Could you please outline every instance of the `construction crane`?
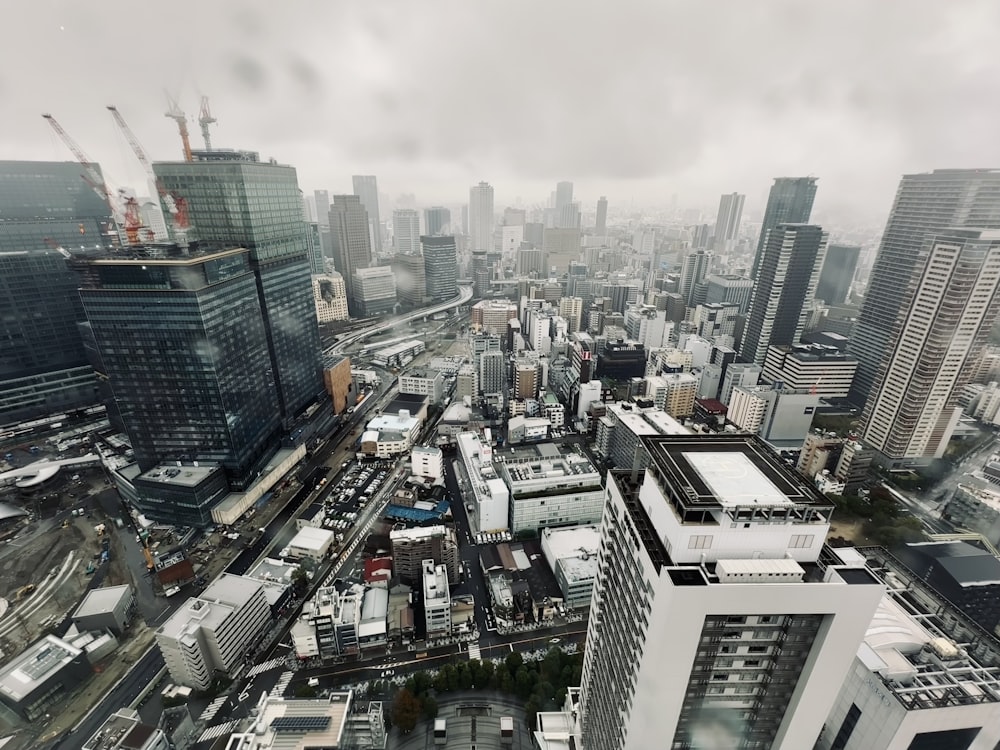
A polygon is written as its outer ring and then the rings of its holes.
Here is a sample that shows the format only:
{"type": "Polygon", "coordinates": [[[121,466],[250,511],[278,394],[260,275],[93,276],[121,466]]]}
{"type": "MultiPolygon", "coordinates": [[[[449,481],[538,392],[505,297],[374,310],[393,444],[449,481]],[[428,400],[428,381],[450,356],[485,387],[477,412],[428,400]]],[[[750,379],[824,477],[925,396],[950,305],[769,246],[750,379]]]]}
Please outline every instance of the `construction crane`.
{"type": "Polygon", "coordinates": [[[120,208],[116,203],[103,177],[95,165],[87,156],[76,142],[50,113],[42,113],[43,117],[73,154],[85,171],[81,176],[94,192],[107,203],[112,216],[115,232],[120,235],[120,228],[124,223],[124,217],[120,208]]]}
{"type": "Polygon", "coordinates": [[[199,118],[200,127],[206,150],[211,151],[212,149],[209,125],[217,122],[216,118],[212,117],[210,109],[208,96],[201,96],[201,106],[199,118]]]}
{"type": "Polygon", "coordinates": [[[184,231],[188,229],[186,214],[182,217],[177,208],[177,196],[166,190],[161,180],[156,176],[151,163],[141,144],[130,128],[114,104],[106,107],[111,113],[116,123],[128,142],[138,160],[145,170],[147,177],[155,187],[163,203],[170,214],[178,231],[184,231]]]}
{"type": "Polygon", "coordinates": [[[185,114],[180,108],[176,100],[167,93],[169,109],[164,115],[177,123],[182,142],[184,158],[185,161],[189,162],[193,161],[192,153],[187,125],[187,119],[185,114]]]}

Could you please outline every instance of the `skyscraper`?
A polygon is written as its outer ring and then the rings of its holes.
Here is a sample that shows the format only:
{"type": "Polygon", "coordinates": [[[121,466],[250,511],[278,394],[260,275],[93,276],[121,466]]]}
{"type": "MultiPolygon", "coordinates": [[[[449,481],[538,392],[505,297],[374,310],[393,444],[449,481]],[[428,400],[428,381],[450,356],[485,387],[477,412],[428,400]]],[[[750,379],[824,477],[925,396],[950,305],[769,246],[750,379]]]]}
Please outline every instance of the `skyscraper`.
{"type": "Polygon", "coordinates": [[[751,274],[751,278],[756,282],[758,267],[768,231],[782,223],[793,224],[808,224],[816,192],[816,177],[800,177],[798,178],[776,178],[770,192],[762,224],[751,274]]]}
{"type": "Polygon", "coordinates": [[[86,319],[76,289],[78,284],[67,264],[67,251],[110,247],[117,243],[109,206],[82,180],[80,164],[65,162],[0,161],[0,423],[29,419],[64,409],[93,404],[97,399],[95,377],[76,326],[86,319]]]}
{"type": "Polygon", "coordinates": [[[440,235],[438,236],[424,236],[420,238],[423,249],[426,287],[427,296],[434,301],[443,301],[455,297],[458,293],[458,277],[457,254],[454,236],[440,235]]]}
{"type": "Polygon", "coordinates": [[[310,276],[308,225],[302,220],[302,200],[294,167],[254,161],[257,155],[246,152],[204,152],[204,161],[154,163],[154,172],[165,188],[186,198],[192,230],[189,237],[198,241],[200,249],[221,251],[239,247],[248,249],[263,314],[273,377],[286,426],[324,392],[320,361],[320,340],[310,276]]]}
{"type": "Polygon", "coordinates": [[[597,203],[595,234],[601,236],[606,235],[606,229],[608,202],[606,196],[601,196],[597,203]]]}
{"type": "Polygon", "coordinates": [[[851,245],[829,244],[826,255],[817,285],[816,298],[833,305],[839,305],[845,303],[856,270],[861,247],[851,245]]]}
{"type": "Polygon", "coordinates": [[[451,213],[449,209],[445,207],[436,206],[424,209],[425,232],[428,237],[451,232],[451,213]]]}
{"type": "Polygon", "coordinates": [[[820,226],[802,224],[779,224],[768,232],[768,239],[758,255],[759,265],[741,347],[741,360],[762,366],[769,345],[789,345],[798,343],[805,328],[809,308],[813,299],[827,244],[827,236],[820,226]]]}
{"type": "Polygon", "coordinates": [[[555,208],[558,210],[565,206],[573,204],[573,183],[568,181],[557,182],[555,196],[555,208]]]}
{"type": "Polygon", "coordinates": [[[425,260],[419,253],[413,254],[398,254],[393,257],[391,265],[395,278],[396,290],[400,302],[412,308],[423,306],[426,291],[425,260]]]}
{"type": "Polygon", "coordinates": [[[630,470],[608,473],[597,577],[592,597],[578,713],[587,750],[646,750],[653,748],[764,748],[771,750],[800,750],[813,747],[882,595],[884,587],[862,566],[853,568],[829,563],[823,553],[833,507],[809,482],[788,469],[762,440],[746,435],[680,435],[641,438],[650,466],[636,478],[630,470]]]}
{"type": "Polygon", "coordinates": [[[354,194],[360,197],[361,203],[367,213],[370,236],[369,244],[376,256],[380,255],[382,251],[382,232],[379,206],[377,181],[375,176],[371,175],[364,176],[356,175],[352,177],[354,194]]]}
{"type": "Polygon", "coordinates": [[[369,218],[360,197],[356,195],[335,195],[333,205],[330,211],[331,234],[334,239],[334,261],[336,268],[344,277],[349,303],[354,305],[353,281],[356,270],[369,267],[373,261],[369,218]]]}
{"type": "Polygon", "coordinates": [[[864,414],[864,440],[882,454],[883,460],[891,465],[942,457],[960,414],[957,387],[968,383],[1000,309],[1000,230],[950,229],[928,238],[925,262],[912,300],[902,315],[902,327],[888,359],[884,377],[870,395],[864,414]]]}
{"type": "Polygon", "coordinates": [[[712,254],[699,249],[698,251],[687,254],[682,261],[678,292],[685,298],[685,302],[688,307],[692,307],[699,303],[703,303],[704,299],[696,300],[696,294],[703,283],[711,264],[712,254]]]}
{"type": "Polygon", "coordinates": [[[393,211],[393,244],[396,253],[409,254],[419,254],[420,248],[419,213],[413,209],[398,209],[393,211]]]}
{"type": "Polygon", "coordinates": [[[314,190],[314,199],[316,211],[316,221],[322,227],[329,227],[329,217],[330,203],[329,192],[325,190],[314,190]]]}
{"type": "Polygon", "coordinates": [[[739,232],[745,196],[738,193],[721,195],[714,235],[714,248],[717,253],[731,250],[739,232]]]}
{"type": "Polygon", "coordinates": [[[906,311],[913,296],[929,250],[926,240],[932,235],[952,227],[965,227],[989,229],[1000,228],[1000,170],[974,169],[944,169],[928,173],[904,175],[899,185],[868,284],[863,305],[848,346],[848,352],[860,362],[849,399],[858,406],[864,405],[875,385],[883,380],[888,361],[903,325],[906,311]]]}
{"type": "MultiPolygon", "coordinates": [[[[282,424],[268,338],[266,319],[250,249],[219,250],[162,258],[133,248],[133,258],[109,257],[82,261],[81,296],[140,469],[145,472],[164,461],[185,459],[221,463],[231,487],[246,487],[277,447],[275,440],[282,424]]],[[[194,508],[183,509],[171,503],[140,498],[144,513],[159,520],[175,519],[178,523],[202,523],[218,497],[206,497],[194,508]]]]}
{"type": "Polygon", "coordinates": [[[471,250],[492,250],[492,238],[494,222],[494,188],[486,182],[481,182],[470,189],[469,216],[469,232],[472,242],[471,250]]]}

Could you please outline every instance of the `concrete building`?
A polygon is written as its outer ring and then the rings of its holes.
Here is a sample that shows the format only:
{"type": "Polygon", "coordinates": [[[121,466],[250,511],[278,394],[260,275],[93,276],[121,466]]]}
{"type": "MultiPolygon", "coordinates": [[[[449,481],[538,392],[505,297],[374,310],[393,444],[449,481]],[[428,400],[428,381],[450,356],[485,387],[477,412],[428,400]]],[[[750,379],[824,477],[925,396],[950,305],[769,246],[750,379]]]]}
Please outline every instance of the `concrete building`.
{"type": "Polygon", "coordinates": [[[510,493],[509,529],[513,533],[553,526],[570,526],[599,522],[603,506],[603,487],[600,473],[584,456],[570,452],[562,452],[556,444],[542,443],[513,448],[496,454],[499,473],[510,493]]]}
{"type": "Polygon", "coordinates": [[[441,404],[443,400],[445,383],[444,376],[440,371],[429,369],[418,369],[401,372],[399,376],[399,393],[428,396],[433,404],[441,404]]]}
{"type": "Polygon", "coordinates": [[[598,421],[596,432],[596,451],[617,469],[642,469],[648,465],[649,457],[643,445],[643,438],[649,436],[690,434],[689,430],[665,412],[654,408],[649,401],[647,406],[620,402],[605,404],[605,413],[598,421]]]}
{"type": "Polygon", "coordinates": [[[426,346],[424,341],[418,339],[410,341],[404,341],[372,352],[372,363],[384,367],[400,367],[409,363],[419,354],[425,350],[426,346]]]}
{"type": "Polygon", "coordinates": [[[336,354],[325,354],[322,362],[324,386],[332,401],[334,414],[342,414],[347,407],[353,405],[355,397],[350,359],[336,354]]]}
{"type": "Polygon", "coordinates": [[[758,385],[762,370],[761,366],[747,363],[731,363],[725,369],[719,395],[719,401],[728,406],[733,390],[737,387],[750,387],[758,385]]]}
{"type": "Polygon", "coordinates": [[[818,750],[875,750],[964,748],[968,750],[992,750],[1000,741],[1000,668],[1000,652],[995,639],[979,637],[976,625],[884,551],[866,550],[864,556],[851,548],[835,551],[840,557],[865,563],[885,580],[889,590],[882,599],[852,662],[814,749],[818,750]]]}
{"type": "MultiPolygon", "coordinates": [[[[382,255],[383,245],[383,240],[377,180],[375,175],[353,175],[352,179],[353,195],[357,197],[366,215],[370,248],[378,256],[382,255]]],[[[334,196],[334,205],[336,206],[337,200],[342,196],[334,196]]]]}
{"type": "Polygon", "coordinates": [[[674,333],[674,325],[667,317],[664,312],[651,306],[643,306],[641,307],[629,307],[625,312],[625,329],[629,338],[642,344],[649,350],[668,346],[674,333]]]}
{"type": "Polygon", "coordinates": [[[687,254],[683,257],[680,274],[678,291],[684,299],[687,307],[693,307],[704,302],[703,298],[707,291],[704,281],[712,260],[712,254],[703,250],[699,250],[687,254]]]}
{"type": "Polygon", "coordinates": [[[700,382],[698,377],[691,373],[685,372],[680,373],[676,372],[659,376],[650,376],[646,378],[646,396],[652,399],[657,408],[661,409],[674,418],[681,419],[692,416],[700,382]]]}
{"type": "Polygon", "coordinates": [[[819,396],[809,391],[784,389],[776,386],[735,387],[728,407],[727,420],[741,429],[759,435],[774,446],[782,448],[798,448],[809,432],[817,407],[820,402],[819,396]]]}
{"type": "Polygon", "coordinates": [[[492,235],[495,222],[494,209],[494,189],[488,182],[480,182],[479,184],[470,188],[469,211],[469,233],[472,242],[471,249],[488,251],[492,249],[492,235]]]}
{"type": "Polygon", "coordinates": [[[417,308],[424,305],[427,297],[426,291],[425,260],[418,252],[417,254],[397,254],[392,258],[391,266],[395,280],[399,301],[410,308],[417,308]]]}
{"type": "Polygon", "coordinates": [[[334,195],[334,203],[329,212],[330,228],[333,247],[333,258],[336,269],[343,277],[349,304],[353,307],[355,298],[354,277],[358,270],[371,266],[373,262],[373,243],[369,216],[359,195],[334,195]]]}
{"type": "Polygon", "coordinates": [[[335,540],[335,534],[327,529],[311,527],[306,526],[300,529],[286,547],[281,556],[296,559],[307,559],[319,562],[327,556],[335,540]]]}
{"type": "Polygon", "coordinates": [[[696,306],[692,319],[693,330],[698,336],[708,340],[730,346],[735,342],[740,321],[739,306],[735,303],[707,303],[696,306]]]}
{"type": "Polygon", "coordinates": [[[135,615],[137,605],[133,587],[129,584],[90,589],[72,616],[73,624],[81,631],[108,630],[120,639],[129,627],[135,615]]]}
{"type": "Polygon", "coordinates": [[[994,545],[1000,544],[1000,492],[967,484],[959,484],[943,509],[942,516],[957,528],[981,534],[994,545]]]}
{"type": "Polygon", "coordinates": [[[575,333],[581,330],[581,323],[583,311],[583,299],[579,297],[562,297],[559,302],[559,315],[567,320],[569,334],[575,333]]]}
{"type": "Polygon", "coordinates": [[[195,598],[191,598],[157,630],[155,635],[173,682],[200,690],[207,690],[217,673],[231,674],[243,663],[247,652],[258,640],[262,632],[271,623],[271,614],[262,583],[245,577],[225,573],[195,598]]]}
{"type": "Polygon", "coordinates": [[[456,586],[461,580],[461,558],[459,554],[459,545],[453,528],[442,525],[391,530],[389,537],[396,576],[402,582],[412,586],[420,586],[422,579],[422,565],[425,560],[432,560],[434,564],[444,566],[449,583],[456,586]]]}
{"type": "Polygon", "coordinates": [[[413,209],[395,209],[392,214],[393,234],[393,248],[397,254],[419,256],[421,251],[420,238],[420,220],[419,213],[413,209]]]}
{"type": "Polygon", "coordinates": [[[816,429],[808,434],[803,442],[796,466],[797,471],[811,479],[825,470],[834,469],[845,440],[832,433],[825,433],[816,429]]]}
{"type": "Polygon", "coordinates": [[[721,195],[714,232],[713,248],[716,253],[729,253],[734,249],[739,233],[745,196],[738,193],[721,195]]]}
{"type": "Polygon", "coordinates": [[[397,304],[397,294],[395,277],[390,266],[377,266],[359,269],[354,273],[353,294],[352,302],[359,316],[368,317],[380,315],[392,312],[397,304]]]}
{"type": "Polygon", "coordinates": [[[426,297],[432,301],[442,301],[454,298],[458,293],[458,276],[457,253],[455,237],[451,235],[441,236],[424,236],[420,238],[423,251],[424,267],[424,276],[426,288],[426,297]]]}
{"type": "Polygon", "coordinates": [[[511,446],[526,443],[540,442],[548,439],[549,433],[552,423],[544,417],[529,417],[521,415],[509,418],[508,423],[508,442],[511,446]]]}
{"type": "Polygon", "coordinates": [[[494,336],[502,337],[506,335],[509,321],[518,318],[518,309],[516,304],[505,300],[482,300],[471,307],[471,327],[473,331],[488,333],[494,336]]]}
{"type": "Polygon", "coordinates": [[[0,702],[23,719],[30,722],[42,721],[50,708],[65,698],[92,676],[92,669],[83,650],[72,645],[52,635],[47,635],[15,656],[0,669],[0,702]]]}
{"type": "Polygon", "coordinates": [[[544,271],[547,276],[558,277],[568,272],[571,263],[580,259],[581,249],[581,232],[578,227],[570,228],[553,228],[545,227],[543,234],[542,248],[544,267],[544,271]]]}
{"type": "Polygon", "coordinates": [[[880,462],[893,467],[929,461],[943,456],[962,412],[958,400],[959,387],[971,381],[1000,309],[995,301],[1000,284],[1000,230],[955,229],[926,237],[926,261],[910,304],[900,308],[900,331],[894,345],[889,344],[887,363],[880,383],[874,383],[863,413],[865,442],[879,452],[880,462]]]}
{"type": "Polygon", "coordinates": [[[346,288],[343,276],[337,272],[331,272],[320,275],[312,275],[313,295],[318,322],[322,324],[342,320],[347,320],[349,316],[346,288]]]}
{"type": "Polygon", "coordinates": [[[424,217],[425,231],[427,236],[445,235],[453,231],[451,225],[451,212],[449,208],[438,206],[424,208],[424,217]]]}
{"type": "Polygon", "coordinates": [[[608,202],[606,196],[601,196],[597,203],[597,210],[595,230],[595,234],[598,236],[603,236],[606,234],[607,226],[607,218],[608,202]]]}
{"type": "Polygon", "coordinates": [[[759,271],[754,277],[754,290],[748,314],[740,352],[742,361],[763,365],[768,346],[797,344],[805,330],[827,244],[827,235],[821,227],[804,224],[781,224],[767,231],[766,242],[762,245],[755,263],[759,265],[759,271]]]}
{"type": "Polygon", "coordinates": [[[847,398],[857,367],[857,360],[839,351],[833,347],[819,344],[798,344],[768,347],[761,375],[762,381],[772,383],[779,382],[789,389],[808,390],[823,398],[847,398]]]}
{"type": "Polygon", "coordinates": [[[462,400],[468,398],[474,401],[478,398],[480,390],[479,372],[476,366],[472,364],[464,364],[459,369],[456,378],[456,387],[455,394],[457,400],[462,400]]]}
{"type": "Polygon", "coordinates": [[[173,746],[165,733],[160,728],[143,723],[138,712],[128,708],[121,708],[106,719],[99,729],[83,744],[82,750],[172,750],[173,746]]]}
{"type": "Polygon", "coordinates": [[[458,444],[463,492],[466,501],[472,505],[472,519],[479,531],[505,530],[509,529],[509,516],[510,492],[493,465],[493,450],[489,442],[473,432],[458,433],[456,440],[458,444]]]}
{"type": "Polygon", "coordinates": [[[264,691],[255,705],[250,707],[250,718],[237,722],[240,731],[234,731],[224,746],[225,750],[301,750],[316,748],[385,748],[386,729],[382,702],[357,705],[352,691],[334,692],[327,697],[312,699],[287,698],[264,691]]]}
{"type": "Polygon", "coordinates": [[[451,604],[447,571],[445,565],[436,565],[432,559],[422,560],[422,582],[423,600],[427,638],[429,639],[450,636],[452,631],[451,604]]]}
{"type": "Polygon", "coordinates": [[[589,608],[594,583],[598,573],[598,553],[600,546],[600,527],[596,525],[583,525],[569,528],[546,528],[541,530],[541,546],[544,556],[555,576],[563,595],[564,606],[569,609],[585,610],[589,608]]]}
{"type": "Polygon", "coordinates": [[[440,447],[416,446],[411,450],[411,472],[414,476],[423,477],[435,480],[442,478],[443,474],[443,455],[440,447]]]}
{"type": "Polygon", "coordinates": [[[770,232],[782,224],[806,224],[810,221],[811,213],[816,191],[816,177],[800,177],[798,178],[775,178],[768,199],[758,241],[750,278],[756,282],[764,250],[770,232]]]}
{"type": "Polygon", "coordinates": [[[485,394],[504,394],[506,379],[506,361],[503,352],[496,350],[491,350],[483,353],[480,359],[479,384],[481,392],[485,394]]]}
{"type": "Polygon", "coordinates": [[[718,303],[725,304],[737,304],[740,315],[745,315],[749,308],[753,287],[752,280],[743,276],[721,274],[723,275],[709,275],[705,277],[706,288],[705,303],[710,304],[718,303]]]}
{"type": "Polygon", "coordinates": [[[811,748],[816,741],[885,589],[866,567],[830,564],[821,558],[833,508],[814,488],[788,469],[759,439],[747,436],[692,435],[644,439],[652,464],[636,481],[632,472],[609,473],[598,566],[602,572],[592,598],[579,708],[587,750],[642,750],[655,747],[720,747],[757,746],[780,750],[811,748]],[[665,664],[685,665],[677,669],[664,669],[665,664]]]}
{"type": "Polygon", "coordinates": [[[535,361],[518,358],[513,365],[513,386],[515,399],[536,399],[539,394],[539,389],[542,384],[539,364],[535,361]]]}

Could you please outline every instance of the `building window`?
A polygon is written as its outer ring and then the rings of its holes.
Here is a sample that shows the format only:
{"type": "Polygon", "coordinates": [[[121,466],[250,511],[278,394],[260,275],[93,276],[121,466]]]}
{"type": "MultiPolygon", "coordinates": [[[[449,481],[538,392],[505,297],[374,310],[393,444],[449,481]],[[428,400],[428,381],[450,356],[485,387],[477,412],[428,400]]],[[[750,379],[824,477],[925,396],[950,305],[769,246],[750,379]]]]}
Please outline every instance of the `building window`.
{"type": "Polygon", "coordinates": [[[831,746],[831,750],[843,750],[846,746],[861,715],[861,711],[855,703],[850,707],[831,746]]]}
{"type": "Polygon", "coordinates": [[[689,539],[689,549],[707,549],[711,548],[712,542],[712,535],[692,535],[689,539]]]}
{"type": "Polygon", "coordinates": [[[812,547],[815,535],[807,534],[801,535],[792,535],[789,547],[792,548],[808,548],[812,547]]]}

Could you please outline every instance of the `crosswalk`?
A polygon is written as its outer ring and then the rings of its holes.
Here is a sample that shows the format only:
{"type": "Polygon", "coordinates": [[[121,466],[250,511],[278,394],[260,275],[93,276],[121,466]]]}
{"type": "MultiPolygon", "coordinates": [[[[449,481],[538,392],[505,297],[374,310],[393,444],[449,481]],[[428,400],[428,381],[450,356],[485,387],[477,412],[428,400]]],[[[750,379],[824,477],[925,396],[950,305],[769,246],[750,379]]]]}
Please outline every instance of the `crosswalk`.
{"type": "Polygon", "coordinates": [[[222,707],[227,701],[229,696],[227,695],[216,697],[205,709],[201,715],[200,720],[207,723],[211,721],[222,707]]]}
{"type": "Polygon", "coordinates": [[[285,657],[279,657],[253,666],[248,672],[248,676],[252,677],[285,665],[286,661],[285,657]]]}
{"type": "Polygon", "coordinates": [[[198,743],[210,741],[231,733],[239,728],[240,721],[234,720],[225,723],[207,728],[200,736],[198,743]]]}
{"type": "Polygon", "coordinates": [[[287,671],[282,674],[271,693],[273,696],[282,696],[288,686],[294,675],[292,671],[287,671]]]}
{"type": "Polygon", "coordinates": [[[481,660],[481,650],[478,642],[474,643],[470,643],[468,648],[469,660],[481,660]]]}

